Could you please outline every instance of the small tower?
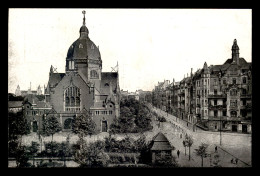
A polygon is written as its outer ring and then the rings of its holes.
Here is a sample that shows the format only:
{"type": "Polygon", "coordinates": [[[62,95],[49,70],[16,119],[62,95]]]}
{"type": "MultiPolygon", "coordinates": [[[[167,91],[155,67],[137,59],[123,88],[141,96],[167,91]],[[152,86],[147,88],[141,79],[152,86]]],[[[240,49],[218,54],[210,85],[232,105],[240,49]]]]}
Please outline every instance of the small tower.
{"type": "Polygon", "coordinates": [[[39,85],[37,89],[37,95],[42,95],[42,91],[40,85],[39,85]]]}
{"type": "Polygon", "coordinates": [[[16,90],[15,93],[16,96],[21,96],[21,93],[19,85],[18,85],[16,90]]]}
{"type": "Polygon", "coordinates": [[[80,38],[84,37],[88,38],[89,31],[85,24],[86,24],[85,21],[85,16],[86,12],[84,11],[82,11],[83,15],[84,15],[83,20],[83,24],[81,28],[80,29],[80,38]]]}
{"type": "Polygon", "coordinates": [[[232,59],[233,63],[235,63],[239,65],[239,48],[237,44],[237,40],[235,38],[233,44],[231,51],[232,49],[232,59]]]}
{"type": "Polygon", "coordinates": [[[54,73],[53,68],[53,66],[51,64],[49,75],[50,76],[54,73]]]}

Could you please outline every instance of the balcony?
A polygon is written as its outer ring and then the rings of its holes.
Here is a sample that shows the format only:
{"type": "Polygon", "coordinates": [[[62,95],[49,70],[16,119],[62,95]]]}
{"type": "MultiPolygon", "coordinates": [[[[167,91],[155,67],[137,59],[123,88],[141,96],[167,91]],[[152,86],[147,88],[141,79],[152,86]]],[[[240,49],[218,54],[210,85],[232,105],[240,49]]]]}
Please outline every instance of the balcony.
{"type": "Polygon", "coordinates": [[[209,104],[208,108],[210,109],[208,110],[217,110],[226,109],[227,107],[227,105],[226,104],[220,105],[213,105],[209,104]]]}
{"type": "Polygon", "coordinates": [[[208,98],[225,98],[228,97],[224,94],[219,95],[215,94],[213,95],[208,95],[208,98]]]}
{"type": "Polygon", "coordinates": [[[184,96],[186,94],[183,92],[178,93],[179,96],[184,96]]]}
{"type": "Polygon", "coordinates": [[[222,117],[218,116],[210,116],[209,115],[208,120],[212,120],[221,121],[219,120],[223,121],[227,121],[228,119],[228,117],[226,116],[220,116],[222,117]]]}
{"type": "Polygon", "coordinates": [[[240,98],[251,98],[251,94],[242,94],[241,93],[240,98]]]}

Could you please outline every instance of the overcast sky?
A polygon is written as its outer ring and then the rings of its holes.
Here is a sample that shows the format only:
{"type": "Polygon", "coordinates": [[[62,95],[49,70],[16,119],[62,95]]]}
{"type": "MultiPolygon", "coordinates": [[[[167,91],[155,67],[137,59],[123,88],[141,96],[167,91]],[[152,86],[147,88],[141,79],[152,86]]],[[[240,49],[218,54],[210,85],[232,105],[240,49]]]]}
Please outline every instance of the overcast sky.
{"type": "Polygon", "coordinates": [[[132,91],[139,89],[148,90],[152,90],[158,81],[171,80],[180,81],[193,67],[193,72],[202,67],[205,61],[210,65],[215,65],[222,64],[229,58],[231,58],[231,47],[235,38],[240,49],[240,57],[244,57],[246,61],[251,62],[252,18],[252,11],[249,9],[217,9],[9,9],[8,56],[8,80],[9,88],[8,92],[14,92],[19,83],[21,90],[27,90],[32,82],[32,89],[36,90],[39,84],[42,87],[48,83],[48,75],[51,64],[57,68],[58,73],[65,73],[65,61],[68,49],[73,42],[79,38],[79,30],[82,25],[83,17],[82,10],[86,10],[86,25],[89,30],[89,37],[99,47],[103,64],[102,72],[110,72],[112,67],[114,67],[118,60],[119,68],[119,76],[120,88],[125,90],[132,91]]]}

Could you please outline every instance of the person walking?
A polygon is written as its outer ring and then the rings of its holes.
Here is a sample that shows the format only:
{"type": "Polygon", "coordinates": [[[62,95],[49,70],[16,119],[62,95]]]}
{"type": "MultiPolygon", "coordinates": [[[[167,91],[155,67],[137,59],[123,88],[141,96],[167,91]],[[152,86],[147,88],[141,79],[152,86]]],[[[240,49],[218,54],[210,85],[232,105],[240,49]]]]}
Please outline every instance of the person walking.
{"type": "Polygon", "coordinates": [[[217,152],[217,145],[215,148],[215,152],[217,152]]]}
{"type": "Polygon", "coordinates": [[[179,157],[180,151],[178,149],[177,153],[178,159],[179,157]]]}
{"type": "Polygon", "coordinates": [[[235,160],[237,166],[238,161],[237,157],[235,160]]]}

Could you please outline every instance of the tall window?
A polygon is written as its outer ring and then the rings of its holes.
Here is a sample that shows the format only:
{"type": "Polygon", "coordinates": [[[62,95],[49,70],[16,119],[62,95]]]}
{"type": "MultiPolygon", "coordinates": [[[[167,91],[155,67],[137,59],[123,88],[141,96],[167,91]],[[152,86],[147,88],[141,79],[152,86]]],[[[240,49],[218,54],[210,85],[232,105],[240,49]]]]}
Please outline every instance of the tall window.
{"type": "Polygon", "coordinates": [[[74,86],[72,87],[68,87],[65,91],[65,97],[64,95],[65,101],[65,111],[79,111],[80,109],[80,89],[74,86]]]}
{"type": "Polygon", "coordinates": [[[223,83],[225,86],[226,82],[226,79],[223,79],[223,83]]]}
{"type": "Polygon", "coordinates": [[[93,78],[99,78],[99,76],[96,70],[91,70],[90,73],[90,77],[93,78]]]}
{"type": "Polygon", "coordinates": [[[72,69],[74,69],[74,61],[69,61],[69,67],[70,71],[72,69]]]}
{"type": "Polygon", "coordinates": [[[214,89],[214,95],[217,95],[217,89],[214,89]]]}
{"type": "Polygon", "coordinates": [[[214,113],[214,117],[217,117],[217,110],[215,110],[214,113]]]}
{"type": "Polygon", "coordinates": [[[236,78],[233,78],[232,81],[233,84],[236,84],[236,78]]]}
{"type": "Polygon", "coordinates": [[[245,95],[246,95],[246,89],[242,89],[242,94],[245,95]]]}
{"type": "Polygon", "coordinates": [[[214,79],[214,86],[218,85],[217,84],[217,79],[214,79]]]}
{"type": "Polygon", "coordinates": [[[237,100],[230,100],[230,106],[232,107],[236,107],[237,105],[237,100]]]}
{"type": "Polygon", "coordinates": [[[231,97],[232,96],[236,96],[237,94],[237,90],[235,89],[231,89],[230,92],[231,97]]]}
{"type": "Polygon", "coordinates": [[[231,117],[237,117],[237,112],[235,111],[231,111],[231,117]]]}
{"type": "Polygon", "coordinates": [[[246,77],[243,77],[242,80],[243,84],[246,84],[246,77]]]}

